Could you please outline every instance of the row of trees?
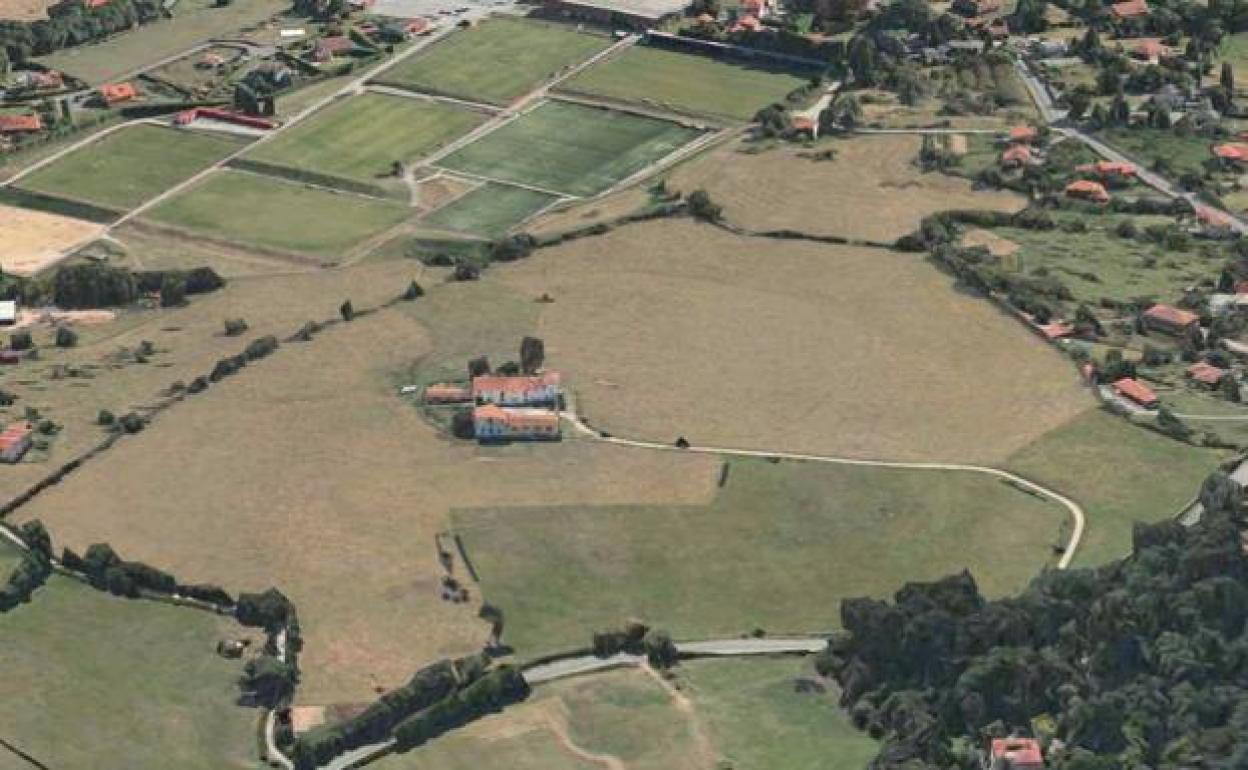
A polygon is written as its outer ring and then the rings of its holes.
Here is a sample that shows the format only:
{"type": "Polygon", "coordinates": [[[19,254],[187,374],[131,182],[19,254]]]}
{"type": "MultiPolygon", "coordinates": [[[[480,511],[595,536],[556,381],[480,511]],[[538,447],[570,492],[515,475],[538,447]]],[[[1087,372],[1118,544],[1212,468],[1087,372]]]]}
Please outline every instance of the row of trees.
{"type": "Polygon", "coordinates": [[[58,269],[52,280],[51,293],[53,301],[60,307],[70,309],[126,306],[146,293],[160,292],[162,306],[176,306],[184,303],[186,296],[214,291],[224,286],[224,280],[212,268],[202,267],[186,271],[146,271],[134,272],[102,262],[91,261],[73,264],[58,269]]]}
{"type": "Polygon", "coordinates": [[[230,594],[220,587],[212,584],[181,584],[169,573],[139,561],[127,561],[122,559],[108,543],[97,543],[89,546],[84,555],[80,556],[68,547],[62,550],[61,562],[66,568],[84,574],[92,587],[117,595],[134,598],[144,591],[168,595],[175,594],[205,601],[224,608],[233,607],[234,601],[230,594]]]}
{"type": "Polygon", "coordinates": [[[121,31],[160,19],[166,15],[159,0],[112,0],[106,4],[93,9],[80,2],[62,2],[48,8],[49,18],[45,20],[26,21],[0,20],[0,65],[10,62],[23,63],[32,57],[46,55],[59,50],[98,40],[121,31]]]}
{"type": "Polygon", "coordinates": [[[18,535],[28,547],[18,564],[0,587],[0,614],[30,600],[34,591],[44,584],[52,572],[51,559],[51,541],[41,522],[33,520],[19,528],[18,535]]]}
{"type": "Polygon", "coordinates": [[[407,751],[451,730],[460,727],[488,714],[500,711],[507,706],[526,699],[531,690],[520,670],[510,665],[502,665],[490,671],[474,682],[400,723],[394,731],[398,751],[407,751]]]}
{"type": "Polygon", "coordinates": [[[836,678],[855,724],[883,741],[875,767],[938,768],[980,768],[987,738],[1029,733],[1047,745],[1049,766],[1061,770],[1137,768],[1245,767],[1248,763],[1248,561],[1242,546],[1242,489],[1221,471],[1207,479],[1199,495],[1205,511],[1201,523],[1189,529],[1174,522],[1135,525],[1131,557],[1096,569],[1042,572],[1019,596],[985,601],[969,573],[902,587],[891,602],[857,598],[841,604],[843,629],[817,661],[820,672],[836,678]]]}

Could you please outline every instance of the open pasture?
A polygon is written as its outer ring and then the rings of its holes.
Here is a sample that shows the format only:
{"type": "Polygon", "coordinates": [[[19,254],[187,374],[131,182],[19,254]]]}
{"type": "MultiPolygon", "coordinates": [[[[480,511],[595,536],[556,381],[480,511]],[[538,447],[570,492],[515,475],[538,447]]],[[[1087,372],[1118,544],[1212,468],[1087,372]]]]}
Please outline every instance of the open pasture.
{"type": "Polygon", "coordinates": [[[455,231],[492,238],[503,235],[507,230],[558,200],[555,196],[525,188],[495,183],[486,183],[433,212],[421,220],[421,224],[428,227],[455,231]]]}
{"type": "Polygon", "coordinates": [[[221,135],[198,133],[151,125],[136,125],[111,133],[21,179],[16,185],[20,188],[115,209],[134,208],[245,146],[239,139],[221,135]]]}
{"type": "Polygon", "coordinates": [[[734,637],[760,627],[772,633],[828,631],[839,624],[840,599],[866,595],[886,598],[906,580],[927,580],[969,567],[985,592],[998,595],[1020,588],[1053,557],[1052,547],[1068,524],[1066,510],[986,476],[962,472],[903,470],[748,460],[729,463],[726,481],[711,504],[698,506],[510,507],[455,511],[454,524],[481,579],[484,598],[507,613],[507,640],[523,658],[587,643],[594,630],[616,626],[635,616],[687,639],[734,637]]]}
{"type": "Polygon", "coordinates": [[[454,34],[422,53],[384,72],[376,81],[388,85],[502,105],[521,97],[546,80],[606,49],[612,43],[608,37],[578,32],[570,26],[510,18],[495,17],[469,29],[454,34]]]}
{"type": "Polygon", "coordinates": [[[808,78],[789,72],[738,63],[727,60],[642,46],[636,46],[597,64],[580,73],[563,85],[567,90],[689,113],[742,121],[751,120],[758,110],[776,102],[783,102],[786,95],[807,83],[808,78]]]}
{"type": "Polygon", "coordinates": [[[482,113],[436,101],[372,93],[366,93],[341,100],[257,147],[245,158],[370,183],[390,175],[393,162],[409,163],[440,147],[484,121],[482,113]]]}
{"type": "Polygon", "coordinates": [[[741,237],[689,221],[671,220],[624,227],[602,237],[545,249],[527,260],[500,268],[496,276],[530,297],[548,293],[556,302],[543,306],[539,327],[551,364],[575,374],[574,393],[578,407],[594,425],[619,435],[667,442],[683,435],[694,444],[891,459],[996,462],[1093,405],[1092,396],[1082,387],[1069,360],[1004,317],[989,303],[954,291],[950,279],[918,256],[883,250],[741,237]]]}
{"type": "Polygon", "coordinates": [[[146,216],[152,221],[227,240],[337,261],[362,242],[399,224],[410,216],[410,210],[400,203],[306,186],[248,172],[224,171],[216,173],[151,210],[146,216]]]}
{"type": "Polygon", "coordinates": [[[672,122],[616,111],[550,100],[441,160],[439,166],[469,174],[575,196],[590,196],[602,191],[655,163],[699,135],[698,131],[672,122]]]}

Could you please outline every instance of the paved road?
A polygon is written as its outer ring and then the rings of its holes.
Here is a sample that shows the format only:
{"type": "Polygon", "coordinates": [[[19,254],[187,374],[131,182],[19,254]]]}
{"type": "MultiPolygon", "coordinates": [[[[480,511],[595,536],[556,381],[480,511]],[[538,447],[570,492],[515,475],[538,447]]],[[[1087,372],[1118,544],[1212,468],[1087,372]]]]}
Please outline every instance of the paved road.
{"type": "Polygon", "coordinates": [[[892,461],[838,457],[824,455],[702,446],[676,447],[672,444],[626,439],[603,435],[583,422],[572,410],[562,414],[582,434],[602,442],[645,449],[744,457],[773,458],[843,465],[915,470],[956,471],[984,474],[1001,479],[1023,490],[1051,500],[1065,507],[1071,516],[1073,527],[1067,544],[1057,565],[1060,570],[1068,568],[1082,539],[1086,518],[1084,510],[1078,503],[1062,494],[1014,473],[993,467],[950,463],[892,461]]]}

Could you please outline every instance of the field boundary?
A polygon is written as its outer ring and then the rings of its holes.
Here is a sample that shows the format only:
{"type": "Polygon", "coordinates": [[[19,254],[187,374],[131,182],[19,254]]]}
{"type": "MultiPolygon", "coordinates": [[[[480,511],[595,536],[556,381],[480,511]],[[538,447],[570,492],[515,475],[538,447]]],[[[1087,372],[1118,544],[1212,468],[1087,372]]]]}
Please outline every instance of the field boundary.
{"type": "Polygon", "coordinates": [[[15,186],[2,186],[0,190],[0,203],[13,206],[76,219],[84,220],[103,225],[109,225],[124,216],[125,212],[78,200],[68,197],[35,191],[15,186]]]}
{"type": "Polygon", "coordinates": [[[402,196],[383,187],[341,176],[294,167],[283,164],[251,159],[244,156],[231,159],[226,164],[225,168],[268,176],[274,178],[327,190],[366,196],[372,198],[386,200],[402,200],[402,196]]]}
{"type": "Polygon", "coordinates": [[[208,235],[182,227],[145,218],[126,221],[127,226],[135,227],[153,234],[169,236],[206,243],[213,246],[239,252],[245,254],[255,254],[262,257],[267,257],[281,261],[318,268],[324,267],[326,263],[298,252],[286,251],[266,246],[256,245],[208,235]]]}

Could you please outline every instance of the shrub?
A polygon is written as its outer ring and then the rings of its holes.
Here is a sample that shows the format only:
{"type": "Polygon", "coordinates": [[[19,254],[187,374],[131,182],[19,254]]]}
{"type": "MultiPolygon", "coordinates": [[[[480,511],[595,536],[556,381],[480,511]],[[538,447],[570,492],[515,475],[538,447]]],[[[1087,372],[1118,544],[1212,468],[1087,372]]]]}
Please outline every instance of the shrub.
{"type": "Polygon", "coordinates": [[[71,329],[67,327],[62,326],[57,328],[55,335],[55,346],[62,348],[68,348],[76,346],[78,341],[78,334],[71,329]]]}
{"type": "Polygon", "coordinates": [[[82,308],[120,306],[133,302],[138,295],[137,280],[128,270],[114,267],[101,262],[85,262],[62,267],[56,273],[53,280],[53,295],[56,305],[65,308],[82,308]]]}
{"type": "Polygon", "coordinates": [[[139,432],[144,429],[146,422],[144,418],[132,411],[127,413],[120,418],[119,423],[120,428],[127,434],[134,434],[139,432]]]}
{"type": "Polygon", "coordinates": [[[176,307],[185,304],[187,292],[187,284],[183,275],[176,273],[169,273],[164,276],[160,288],[160,303],[162,307],[176,307]]]}
{"type": "Polygon", "coordinates": [[[690,215],[698,219],[709,222],[718,222],[722,217],[722,207],[714,202],[707,191],[699,188],[690,194],[687,201],[690,215]]]}
{"type": "Polygon", "coordinates": [[[262,593],[245,593],[239,595],[234,615],[241,624],[256,627],[263,627],[268,633],[277,633],[295,614],[294,606],[287,597],[275,588],[271,588],[262,593]]]}
{"type": "Polygon", "coordinates": [[[14,332],[10,335],[10,340],[9,345],[10,349],[17,351],[30,350],[33,346],[33,338],[29,331],[22,330],[14,332]]]}
{"type": "Polygon", "coordinates": [[[224,332],[226,336],[239,336],[246,332],[249,328],[247,322],[241,318],[235,318],[224,320],[224,332]]]}
{"type": "Polygon", "coordinates": [[[422,296],[424,296],[425,292],[418,282],[414,280],[410,282],[402,297],[405,301],[412,301],[422,296]]]}
{"type": "Polygon", "coordinates": [[[277,349],[279,344],[276,338],[271,335],[267,335],[251,342],[247,347],[244,354],[248,361],[254,361],[267,356],[277,349]]]}
{"type": "Polygon", "coordinates": [[[1138,237],[1139,230],[1134,220],[1130,219],[1124,219],[1115,226],[1115,234],[1122,238],[1132,239],[1138,237]]]}
{"type": "Polygon", "coordinates": [[[339,312],[343,320],[350,323],[355,317],[355,311],[350,300],[346,300],[340,305],[339,312]]]}
{"type": "Polygon", "coordinates": [[[498,261],[512,261],[528,257],[536,244],[534,237],[528,234],[521,233],[506,237],[496,242],[492,247],[490,253],[491,260],[498,261]]]}
{"type": "Polygon", "coordinates": [[[98,412],[96,423],[102,426],[112,426],[116,420],[115,416],[110,410],[103,409],[98,412]]]}

